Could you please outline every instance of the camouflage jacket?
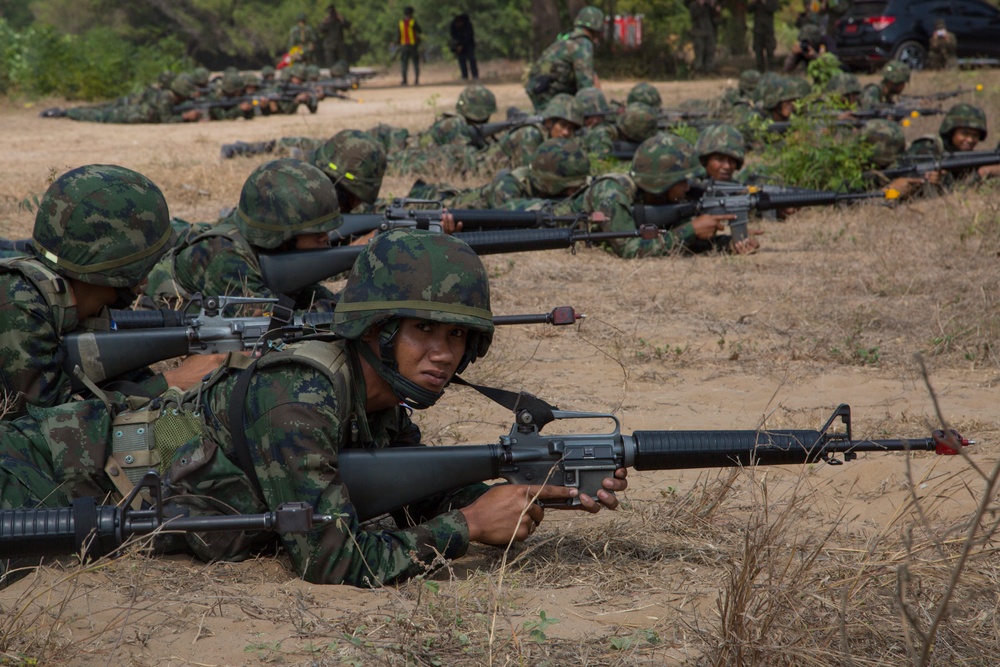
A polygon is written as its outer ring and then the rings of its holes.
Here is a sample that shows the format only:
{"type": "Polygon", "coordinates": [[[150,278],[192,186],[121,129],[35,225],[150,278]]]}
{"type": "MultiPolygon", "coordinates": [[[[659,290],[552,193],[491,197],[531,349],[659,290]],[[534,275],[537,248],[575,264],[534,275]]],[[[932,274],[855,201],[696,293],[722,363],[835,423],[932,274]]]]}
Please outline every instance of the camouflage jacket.
{"type": "MultiPolygon", "coordinates": [[[[608,174],[594,180],[586,191],[582,199],[585,209],[589,213],[600,211],[608,218],[602,225],[602,231],[629,231],[637,228],[632,212],[634,204],[640,203],[640,192],[638,187],[630,177],[624,174],[608,174]]],[[[616,254],[624,258],[647,257],[668,255],[694,243],[696,239],[691,222],[686,222],[653,240],[631,239],[611,240],[609,244],[616,254]]]]}
{"type": "Polygon", "coordinates": [[[890,104],[894,104],[896,100],[886,95],[880,83],[870,83],[863,88],[859,99],[858,104],[861,109],[869,109],[890,104]]]}
{"type": "MultiPolygon", "coordinates": [[[[52,406],[68,402],[72,396],[72,379],[63,368],[66,354],[62,341],[64,335],[78,329],[107,328],[109,321],[107,313],[82,323],[78,318],[76,304],[68,285],[31,257],[0,262],[0,379],[4,393],[17,397],[12,409],[0,415],[0,419],[13,419],[25,413],[25,405],[52,406]]],[[[155,394],[167,389],[164,377],[144,369],[124,378],[142,384],[145,390],[155,394]]]]}
{"type": "MultiPolygon", "coordinates": [[[[206,296],[233,295],[275,298],[279,296],[269,289],[264,281],[257,255],[253,248],[240,233],[233,222],[227,218],[205,233],[190,235],[188,239],[165,254],[150,273],[144,292],[159,303],[168,304],[177,299],[185,299],[196,293],[206,296]]],[[[304,290],[298,297],[296,308],[305,311],[317,305],[323,311],[326,301],[335,301],[335,294],[321,285],[315,285],[304,290]]]]}
{"type": "Polygon", "coordinates": [[[494,174],[500,170],[517,168],[527,166],[533,153],[545,140],[546,134],[542,126],[534,124],[523,125],[505,133],[494,142],[478,153],[477,157],[481,174],[494,174]]]}
{"type": "Polygon", "coordinates": [[[584,130],[581,140],[584,150],[590,155],[600,158],[607,158],[611,156],[614,142],[619,140],[619,131],[614,122],[605,121],[584,130]]]}
{"type": "Polygon", "coordinates": [[[577,27],[568,36],[559,39],[547,48],[534,63],[529,72],[527,89],[536,109],[540,110],[547,100],[559,93],[575,94],[577,90],[595,86],[593,43],[585,29],[577,27]]]}

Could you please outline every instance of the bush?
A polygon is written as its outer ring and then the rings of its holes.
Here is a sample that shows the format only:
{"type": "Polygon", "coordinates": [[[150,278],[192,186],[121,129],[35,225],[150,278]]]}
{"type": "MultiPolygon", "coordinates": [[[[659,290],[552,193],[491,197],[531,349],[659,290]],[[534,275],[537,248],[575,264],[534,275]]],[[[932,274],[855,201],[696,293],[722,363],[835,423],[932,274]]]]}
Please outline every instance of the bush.
{"type": "Polygon", "coordinates": [[[24,95],[30,97],[57,95],[70,99],[90,100],[120,96],[139,89],[156,80],[158,74],[166,69],[179,70],[186,66],[182,45],[175,38],[168,38],[149,46],[137,46],[105,27],[92,29],[78,36],[57,34],[51,27],[33,26],[18,32],[0,18],[0,93],[24,95]]]}

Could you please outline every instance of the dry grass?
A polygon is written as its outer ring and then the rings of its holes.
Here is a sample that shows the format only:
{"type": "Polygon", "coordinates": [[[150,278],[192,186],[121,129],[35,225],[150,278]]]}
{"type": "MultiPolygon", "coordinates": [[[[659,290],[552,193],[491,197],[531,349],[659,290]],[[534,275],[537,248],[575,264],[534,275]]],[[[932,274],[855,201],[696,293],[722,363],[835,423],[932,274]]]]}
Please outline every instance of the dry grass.
{"type": "MultiPolygon", "coordinates": [[[[418,665],[892,665],[992,665],[998,652],[997,482],[1000,270],[1000,212],[993,183],[901,207],[802,211],[786,223],[763,222],[764,248],[756,256],[622,261],[590,248],[488,257],[496,313],[541,312],[571,304],[589,317],[569,328],[509,327],[499,334],[488,357],[468,371],[469,379],[536,393],[564,408],[616,413],[626,429],[817,427],[839,401],[853,404],[856,437],[921,437],[945,421],[978,441],[969,458],[872,454],[840,467],[634,473],[621,511],[593,517],[551,511],[535,538],[506,552],[480,546],[439,572],[386,591],[311,586],[295,579],[282,556],[238,564],[200,564],[184,558],[147,558],[139,554],[90,566],[45,567],[0,593],[0,664],[107,665],[359,664],[418,665]],[[916,354],[921,354],[939,404],[934,402],[916,354]]],[[[416,128],[428,122],[435,106],[448,109],[460,88],[444,85],[402,91],[385,87],[361,91],[365,104],[324,104],[317,115],[195,127],[108,128],[37,119],[31,110],[0,108],[9,133],[7,163],[20,165],[0,182],[0,216],[10,237],[27,233],[31,219],[16,206],[68,166],[111,161],[144,171],[163,188],[175,216],[206,221],[236,201],[242,181],[261,160],[218,161],[220,143],[288,135],[322,135],[383,121],[416,128]]],[[[509,428],[509,415],[464,389],[455,389],[419,420],[426,434],[442,443],[492,441],[509,428]]],[[[981,72],[958,77],[920,73],[912,86],[919,92],[984,82],[988,88],[978,99],[996,129],[1000,73],[981,72]]],[[[670,106],[680,94],[715,95],[716,81],[659,86],[670,106]]],[[[499,106],[527,104],[516,85],[497,85],[499,106]]],[[[906,131],[911,139],[938,126],[932,117],[906,131]]],[[[607,82],[606,87],[621,99],[630,82],[607,82]]],[[[404,193],[410,179],[393,178],[386,189],[404,193]]]]}

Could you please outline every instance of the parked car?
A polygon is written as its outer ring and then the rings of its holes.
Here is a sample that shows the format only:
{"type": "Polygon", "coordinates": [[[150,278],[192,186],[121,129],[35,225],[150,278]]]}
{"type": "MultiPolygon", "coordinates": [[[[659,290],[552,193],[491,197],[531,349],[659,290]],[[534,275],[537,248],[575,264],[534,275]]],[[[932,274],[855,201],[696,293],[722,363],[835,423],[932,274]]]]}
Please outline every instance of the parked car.
{"type": "Polygon", "coordinates": [[[929,39],[937,19],[944,19],[948,30],[956,35],[959,58],[983,57],[1000,59],[1000,10],[982,0],[855,0],[849,12],[837,22],[834,32],[838,57],[850,68],[873,71],[892,58],[903,61],[915,69],[922,69],[926,61],[929,39]]]}

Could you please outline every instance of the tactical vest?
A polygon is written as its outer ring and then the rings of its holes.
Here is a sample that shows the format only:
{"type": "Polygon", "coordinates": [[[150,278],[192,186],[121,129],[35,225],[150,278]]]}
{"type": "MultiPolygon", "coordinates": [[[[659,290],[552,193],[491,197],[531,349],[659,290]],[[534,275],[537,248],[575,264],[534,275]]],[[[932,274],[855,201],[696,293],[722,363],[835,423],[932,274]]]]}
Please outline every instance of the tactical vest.
{"type": "Polygon", "coordinates": [[[19,273],[32,283],[42,296],[53,315],[57,332],[61,334],[76,328],[77,324],[75,312],[70,319],[69,310],[76,310],[76,303],[67,279],[59,275],[37,260],[32,256],[25,256],[0,260],[0,273],[19,273]],[[67,325],[71,320],[72,326],[67,325]]]}

